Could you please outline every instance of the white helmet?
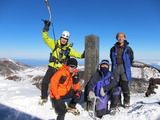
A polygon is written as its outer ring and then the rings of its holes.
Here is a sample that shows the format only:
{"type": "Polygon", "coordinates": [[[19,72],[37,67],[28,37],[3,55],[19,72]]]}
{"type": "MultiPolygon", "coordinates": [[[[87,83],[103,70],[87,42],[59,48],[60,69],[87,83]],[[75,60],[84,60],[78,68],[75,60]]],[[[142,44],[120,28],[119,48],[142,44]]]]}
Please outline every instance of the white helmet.
{"type": "Polygon", "coordinates": [[[70,37],[70,33],[67,31],[63,31],[61,35],[62,38],[69,39],[70,37]]]}

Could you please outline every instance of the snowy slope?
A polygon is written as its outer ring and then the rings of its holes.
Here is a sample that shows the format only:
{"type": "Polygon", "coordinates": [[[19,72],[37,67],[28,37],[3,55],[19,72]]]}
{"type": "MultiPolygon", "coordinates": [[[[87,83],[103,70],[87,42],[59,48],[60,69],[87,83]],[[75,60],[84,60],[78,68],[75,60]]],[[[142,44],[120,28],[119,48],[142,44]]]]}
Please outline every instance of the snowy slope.
{"type": "Polygon", "coordinates": [[[132,71],[132,77],[135,78],[139,78],[139,79],[143,78],[147,80],[149,80],[151,77],[156,78],[160,78],[160,74],[159,71],[156,70],[156,69],[148,67],[144,67],[143,69],[141,68],[132,67],[131,69],[132,71]]]}
{"type": "MultiPolygon", "coordinates": [[[[40,98],[40,92],[36,87],[36,86],[30,84],[29,81],[22,81],[18,82],[6,80],[3,79],[5,78],[0,77],[0,105],[9,107],[10,112],[7,115],[7,111],[2,116],[1,112],[2,114],[4,110],[1,106],[0,109],[0,119],[5,120],[21,120],[21,119],[23,115],[23,120],[34,120],[41,119],[46,120],[51,119],[55,119],[56,117],[54,110],[51,110],[51,104],[49,100],[44,106],[38,106],[37,103],[40,98]],[[32,117],[27,117],[27,115],[29,115],[32,117]],[[24,114],[21,113],[26,113],[24,114]]],[[[132,94],[131,97],[131,108],[127,110],[122,108],[119,108],[120,111],[114,116],[106,115],[101,119],[104,120],[160,120],[160,105],[154,103],[154,102],[159,101],[160,101],[160,85],[159,88],[155,90],[159,93],[152,95],[148,98],[144,97],[144,94],[132,94]],[[139,101],[144,101],[145,104],[137,104],[135,103],[139,101]]],[[[87,111],[84,111],[81,105],[77,105],[77,107],[80,111],[81,112],[80,116],[75,116],[70,113],[67,113],[66,116],[65,120],[75,120],[73,119],[80,120],[91,120],[93,119],[89,116],[87,111]]]]}

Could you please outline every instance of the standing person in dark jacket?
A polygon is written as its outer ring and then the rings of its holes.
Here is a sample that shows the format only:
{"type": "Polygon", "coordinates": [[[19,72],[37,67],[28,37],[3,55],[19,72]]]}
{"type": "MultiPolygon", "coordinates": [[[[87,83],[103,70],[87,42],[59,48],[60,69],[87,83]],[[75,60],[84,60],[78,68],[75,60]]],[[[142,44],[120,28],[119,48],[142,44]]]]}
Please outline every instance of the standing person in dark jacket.
{"type": "Polygon", "coordinates": [[[86,91],[85,91],[88,96],[88,102],[93,102],[94,99],[97,99],[96,102],[95,108],[96,114],[96,116],[100,118],[108,112],[108,101],[111,100],[110,110],[110,114],[113,115],[117,114],[116,113],[116,107],[118,103],[118,96],[120,93],[120,89],[119,91],[118,85],[116,81],[109,71],[109,61],[107,60],[102,60],[96,73],[93,74],[86,87],[86,91]],[[98,99],[97,98],[98,96],[98,99]]]}
{"type": "MultiPolygon", "coordinates": [[[[118,34],[117,32],[116,39],[119,41],[111,48],[110,52],[110,56],[112,63],[112,71],[114,75],[114,76],[119,84],[122,90],[124,99],[123,102],[124,108],[129,108],[130,106],[130,96],[129,83],[131,80],[131,66],[133,62],[134,56],[132,49],[128,46],[129,42],[127,42],[126,37],[126,36],[123,32],[119,32],[118,34]]],[[[121,99],[121,95],[120,94],[119,101],[119,105],[122,105],[121,99]]]]}

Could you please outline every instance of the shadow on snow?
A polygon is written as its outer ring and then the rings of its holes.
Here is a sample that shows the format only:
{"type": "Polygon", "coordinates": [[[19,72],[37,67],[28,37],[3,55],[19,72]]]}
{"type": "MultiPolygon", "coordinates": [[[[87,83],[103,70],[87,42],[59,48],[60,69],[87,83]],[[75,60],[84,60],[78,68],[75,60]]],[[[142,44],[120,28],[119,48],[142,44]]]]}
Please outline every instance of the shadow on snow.
{"type": "Polygon", "coordinates": [[[21,111],[17,110],[14,108],[12,108],[8,106],[1,104],[0,105],[0,116],[1,120],[42,120],[40,118],[30,115],[21,111]]]}

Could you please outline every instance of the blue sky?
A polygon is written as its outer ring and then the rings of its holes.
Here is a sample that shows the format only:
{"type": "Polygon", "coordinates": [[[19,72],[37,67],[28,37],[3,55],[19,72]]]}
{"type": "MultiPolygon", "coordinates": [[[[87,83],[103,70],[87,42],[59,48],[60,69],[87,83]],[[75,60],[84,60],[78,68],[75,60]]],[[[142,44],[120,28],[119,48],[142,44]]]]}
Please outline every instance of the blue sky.
{"type": "MultiPolygon", "coordinates": [[[[74,42],[73,48],[78,52],[82,53],[84,49],[84,44],[85,36],[93,34],[100,37],[100,58],[109,58],[109,54],[110,48],[118,41],[114,38],[117,32],[125,32],[130,45],[134,51],[135,55],[135,59],[152,59],[159,60],[160,58],[160,17],[160,0],[48,0],[51,7],[52,17],[52,21],[54,25],[56,35],[56,39],[58,39],[62,31],[66,30],[70,31],[71,35],[70,42],[74,42]]],[[[42,33],[43,23],[40,19],[49,19],[48,11],[46,6],[44,0],[1,0],[0,9],[0,58],[7,58],[24,59],[22,58],[31,59],[48,59],[51,50],[45,44],[42,39],[42,33]]],[[[48,35],[53,39],[53,35],[51,27],[48,35]]]]}

